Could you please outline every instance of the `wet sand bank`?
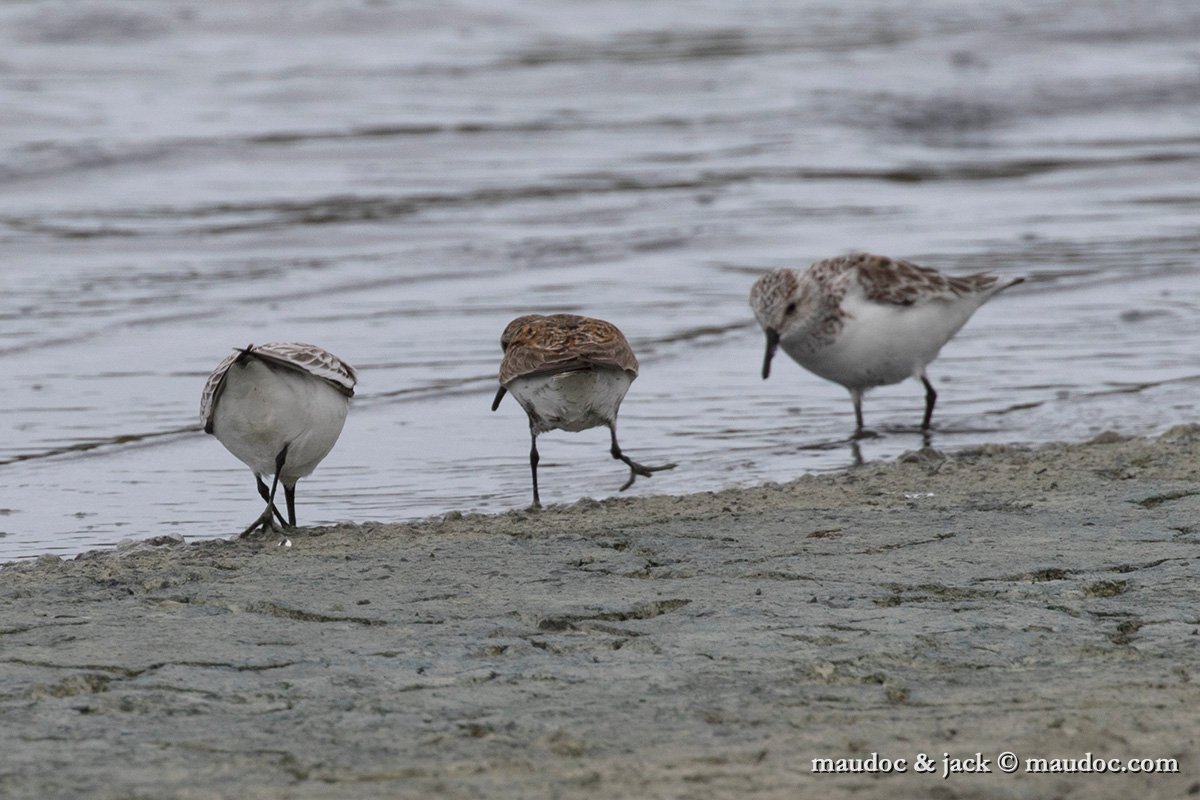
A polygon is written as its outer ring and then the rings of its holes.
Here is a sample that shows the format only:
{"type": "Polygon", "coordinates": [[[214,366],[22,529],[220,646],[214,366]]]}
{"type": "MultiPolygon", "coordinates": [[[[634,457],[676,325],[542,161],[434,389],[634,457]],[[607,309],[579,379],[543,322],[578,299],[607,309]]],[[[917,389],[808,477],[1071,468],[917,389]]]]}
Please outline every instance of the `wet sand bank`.
{"type": "Polygon", "coordinates": [[[0,792],[5,797],[183,798],[454,797],[1176,797],[1199,791],[1196,666],[1200,661],[1200,426],[1181,426],[1149,440],[1104,435],[1088,443],[1037,448],[988,447],[947,457],[933,451],[781,485],[688,496],[589,501],[538,512],[299,530],[283,548],[276,537],[186,544],[169,537],[107,551],[7,565],[0,572],[0,792]],[[1083,758],[1178,758],[1179,774],[1025,775],[1025,758],[1083,758]],[[873,753],[911,765],[905,775],[814,775],[811,760],[866,758],[873,753]],[[943,756],[989,758],[992,774],[940,776],[943,756]],[[1016,775],[998,774],[994,758],[1006,750],[1022,759],[1016,775]],[[910,767],[923,752],[938,771],[919,775],[910,767]]]}

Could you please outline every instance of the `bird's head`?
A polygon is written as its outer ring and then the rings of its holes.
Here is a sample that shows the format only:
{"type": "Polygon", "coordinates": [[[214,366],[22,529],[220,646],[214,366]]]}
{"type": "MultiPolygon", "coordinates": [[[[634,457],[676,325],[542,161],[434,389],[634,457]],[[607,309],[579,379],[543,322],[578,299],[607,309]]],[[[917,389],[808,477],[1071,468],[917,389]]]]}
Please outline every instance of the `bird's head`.
{"type": "Polygon", "coordinates": [[[500,341],[502,352],[506,352],[515,338],[518,338],[522,330],[529,322],[540,318],[540,315],[524,315],[514,319],[507,325],[502,333],[500,341]]]}
{"type": "Polygon", "coordinates": [[[815,313],[816,297],[801,281],[796,270],[788,269],[778,269],[761,276],[753,286],[750,296],[750,305],[766,336],[766,349],[761,376],[765,379],[769,376],[771,362],[780,341],[802,330],[815,313]]]}

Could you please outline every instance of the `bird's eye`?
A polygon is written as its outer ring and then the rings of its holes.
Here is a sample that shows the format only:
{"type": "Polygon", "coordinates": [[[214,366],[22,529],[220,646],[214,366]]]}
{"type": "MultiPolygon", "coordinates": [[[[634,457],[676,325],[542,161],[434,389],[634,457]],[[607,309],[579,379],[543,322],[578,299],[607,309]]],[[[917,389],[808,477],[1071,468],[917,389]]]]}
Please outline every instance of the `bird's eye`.
{"type": "Polygon", "coordinates": [[[793,314],[796,310],[796,302],[791,302],[786,306],[785,311],[785,315],[789,315],[793,314]]]}

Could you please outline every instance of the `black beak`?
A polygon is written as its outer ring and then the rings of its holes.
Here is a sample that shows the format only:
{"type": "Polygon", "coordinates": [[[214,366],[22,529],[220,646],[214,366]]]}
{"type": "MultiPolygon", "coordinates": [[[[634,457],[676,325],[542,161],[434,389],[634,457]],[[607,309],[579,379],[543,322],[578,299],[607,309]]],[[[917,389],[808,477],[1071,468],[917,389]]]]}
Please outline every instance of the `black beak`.
{"type": "Polygon", "coordinates": [[[762,372],[762,376],[764,380],[769,377],[771,361],[774,356],[778,346],[780,339],[779,333],[771,328],[766,328],[766,348],[762,372]]]}
{"type": "Polygon", "coordinates": [[[501,386],[498,390],[493,401],[492,408],[493,412],[497,410],[500,403],[505,395],[507,391],[505,387],[501,386]]]}
{"type": "Polygon", "coordinates": [[[254,356],[254,345],[251,344],[244,348],[235,348],[239,353],[235,363],[244,365],[248,359],[254,356]]]}

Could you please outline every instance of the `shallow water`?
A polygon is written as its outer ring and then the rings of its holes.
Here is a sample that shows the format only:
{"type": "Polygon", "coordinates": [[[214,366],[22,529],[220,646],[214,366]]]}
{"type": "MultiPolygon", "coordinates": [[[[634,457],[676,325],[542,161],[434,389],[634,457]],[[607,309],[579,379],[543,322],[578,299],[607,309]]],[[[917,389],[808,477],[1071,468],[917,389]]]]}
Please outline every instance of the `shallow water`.
{"type": "MultiPolygon", "coordinates": [[[[745,299],[757,273],[858,249],[903,256],[950,272],[990,271],[1030,279],[982,308],[929,371],[940,392],[934,447],[1084,438],[1106,429],[1140,435],[1195,418],[1200,372],[1200,8],[1182,3],[1111,2],[1103,12],[1073,4],[1007,0],[969,11],[954,3],[695,2],[496,2],[56,3],[35,1],[0,5],[0,363],[6,377],[0,408],[0,558],[72,553],[134,536],[230,536],[262,510],[249,472],[198,426],[197,409],[205,375],[234,346],[279,339],[318,342],[360,369],[361,387],[339,446],[297,492],[301,524],[421,517],[454,509],[503,510],[529,503],[527,422],[513,402],[490,413],[502,326],[518,313],[567,311],[608,318],[626,331],[644,367],[621,409],[621,445],[642,463],[679,462],[678,469],[638,481],[631,493],[680,493],[774,480],[853,464],[848,395],[781,359],[767,383],[759,378],[762,344],[745,299]]],[[[548,503],[612,495],[625,479],[602,430],[540,437],[542,498],[548,503]]],[[[867,395],[866,422],[884,435],[861,443],[864,460],[888,459],[921,445],[922,387],[912,381],[867,395]]]]}

